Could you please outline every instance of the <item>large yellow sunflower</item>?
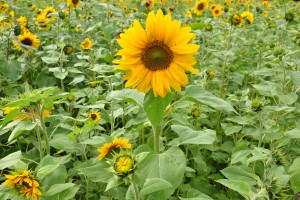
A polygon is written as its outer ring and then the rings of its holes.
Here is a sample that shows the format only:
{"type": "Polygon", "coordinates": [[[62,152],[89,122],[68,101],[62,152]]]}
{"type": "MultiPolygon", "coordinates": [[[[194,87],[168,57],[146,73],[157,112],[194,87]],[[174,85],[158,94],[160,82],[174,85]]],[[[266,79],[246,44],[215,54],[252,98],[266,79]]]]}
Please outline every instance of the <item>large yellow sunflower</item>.
{"type": "Polygon", "coordinates": [[[29,32],[24,32],[23,34],[18,36],[19,41],[14,40],[12,41],[15,47],[19,50],[25,52],[31,52],[31,50],[23,47],[24,46],[25,46],[37,49],[40,45],[40,41],[37,38],[37,36],[29,32]],[[22,44],[22,46],[19,45],[22,44]]]}
{"type": "Polygon", "coordinates": [[[79,6],[80,2],[80,0],[67,0],[67,2],[70,8],[75,8],[73,7],[77,8],[79,6]]]}
{"type": "Polygon", "coordinates": [[[213,10],[211,11],[214,17],[219,17],[222,13],[222,6],[220,4],[216,4],[213,10]]]}
{"type": "Polygon", "coordinates": [[[124,87],[130,87],[137,88],[137,90],[146,93],[152,88],[155,96],[165,97],[166,94],[171,91],[171,87],[178,91],[181,91],[181,85],[185,85],[189,82],[184,70],[187,70],[195,74],[198,72],[191,66],[196,63],[196,59],[192,56],[199,50],[199,45],[187,43],[194,37],[194,34],[190,33],[190,27],[185,27],[181,28],[181,23],[171,19],[171,14],[164,16],[162,10],[159,9],[156,16],[152,10],[148,15],[146,22],[146,32],[142,27],[139,22],[135,19],[133,26],[120,35],[120,39],[117,40],[120,45],[123,49],[119,50],[117,55],[123,56],[121,60],[115,60],[114,63],[120,64],[114,69],[126,70],[128,74],[123,78],[127,81],[124,87]]]}
{"type": "Polygon", "coordinates": [[[56,11],[52,6],[48,6],[44,11],[44,15],[49,19],[52,21],[56,19],[56,16],[52,15],[52,14],[56,13],[56,11]]]}
{"type": "Polygon", "coordinates": [[[194,8],[194,13],[199,16],[200,15],[202,15],[204,11],[205,11],[208,6],[208,4],[206,0],[200,0],[196,2],[194,8]]]}
{"type": "Polygon", "coordinates": [[[10,188],[16,189],[20,190],[18,191],[27,198],[32,197],[32,199],[36,200],[39,198],[37,197],[42,195],[42,193],[39,189],[39,184],[32,176],[30,172],[25,170],[26,171],[13,172],[9,175],[5,175],[5,176],[7,179],[2,184],[10,188]]]}
{"type": "Polygon", "coordinates": [[[115,149],[126,148],[131,148],[131,144],[130,144],[128,139],[121,139],[117,137],[114,137],[113,143],[106,143],[100,148],[98,148],[98,152],[101,153],[98,155],[98,159],[101,160],[108,154],[113,150],[115,149]]]}

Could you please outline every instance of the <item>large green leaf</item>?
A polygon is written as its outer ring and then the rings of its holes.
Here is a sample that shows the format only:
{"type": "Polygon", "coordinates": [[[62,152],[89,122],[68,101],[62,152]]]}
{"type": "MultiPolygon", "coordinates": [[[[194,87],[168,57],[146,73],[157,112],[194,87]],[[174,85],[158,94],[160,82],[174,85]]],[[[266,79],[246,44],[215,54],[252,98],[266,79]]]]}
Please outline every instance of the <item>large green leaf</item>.
{"type": "Polygon", "coordinates": [[[290,181],[293,189],[295,193],[298,192],[300,192],[300,169],[299,171],[300,167],[300,157],[299,157],[295,159],[293,163],[290,167],[288,171],[288,173],[290,176],[290,181]]]}
{"type": "Polygon", "coordinates": [[[169,105],[173,98],[173,94],[169,93],[164,97],[166,98],[162,98],[159,96],[154,96],[152,89],[151,91],[147,93],[144,99],[144,108],[147,115],[152,125],[155,126],[159,125],[162,121],[164,117],[165,113],[165,108],[169,105]]]}
{"type": "Polygon", "coordinates": [[[20,134],[24,131],[26,131],[31,130],[35,128],[37,124],[33,122],[27,121],[21,121],[21,122],[17,124],[15,128],[13,130],[8,139],[8,142],[10,142],[14,139],[20,134]]]}
{"type": "Polygon", "coordinates": [[[212,144],[216,139],[216,132],[213,130],[208,129],[203,131],[196,131],[188,127],[180,125],[172,125],[171,127],[179,136],[179,144],[212,144]]]}
{"type": "Polygon", "coordinates": [[[246,182],[236,180],[220,179],[215,181],[237,192],[243,196],[244,197],[248,199],[249,198],[251,194],[251,190],[250,185],[246,182]]]}
{"type": "Polygon", "coordinates": [[[208,196],[205,194],[204,194],[198,190],[197,190],[193,188],[189,189],[187,192],[187,196],[184,198],[179,198],[182,200],[214,200],[208,196]]]}
{"type": "Polygon", "coordinates": [[[91,159],[93,160],[89,160],[78,166],[77,165],[77,170],[79,174],[84,174],[87,178],[93,182],[103,182],[107,183],[112,176],[112,174],[110,173],[108,173],[107,168],[109,168],[109,166],[106,162],[98,160],[99,159],[91,159]]]}
{"type": "Polygon", "coordinates": [[[257,184],[257,183],[256,179],[259,179],[260,178],[256,175],[255,174],[252,168],[245,166],[230,166],[220,171],[222,172],[222,173],[227,179],[241,181],[246,182],[250,185],[253,186],[257,184]],[[255,179],[253,179],[253,178],[254,175],[257,178],[255,179]]]}
{"type": "Polygon", "coordinates": [[[12,153],[8,155],[0,160],[0,170],[10,167],[14,166],[15,165],[19,162],[22,157],[21,151],[17,151],[17,152],[12,153]]]}
{"type": "Polygon", "coordinates": [[[154,197],[154,199],[159,200],[164,200],[168,198],[173,193],[174,189],[171,183],[163,179],[159,178],[149,178],[151,179],[147,179],[143,187],[140,192],[141,195],[143,196],[151,194],[151,197],[154,197]]]}
{"type": "Polygon", "coordinates": [[[186,159],[183,152],[177,147],[172,147],[165,152],[158,154],[153,154],[151,155],[140,163],[140,166],[135,172],[136,177],[138,177],[140,187],[144,186],[145,182],[149,179],[155,178],[159,178],[169,182],[173,186],[172,193],[169,190],[165,191],[161,191],[161,195],[166,197],[173,193],[178,186],[179,186],[182,181],[186,166],[186,159]]]}
{"type": "Polygon", "coordinates": [[[188,86],[185,91],[185,98],[188,100],[207,105],[218,110],[220,110],[228,112],[236,112],[232,105],[226,101],[201,88],[196,86],[188,86]]]}
{"type": "Polygon", "coordinates": [[[8,78],[12,81],[14,81],[18,80],[18,79],[21,74],[21,67],[20,63],[16,60],[8,61],[4,60],[0,60],[0,73],[8,78]]]}
{"type": "Polygon", "coordinates": [[[123,89],[121,90],[113,91],[107,96],[109,97],[117,100],[129,102],[137,105],[141,107],[142,107],[143,103],[143,100],[145,95],[142,93],[141,93],[134,89],[123,89]]]}

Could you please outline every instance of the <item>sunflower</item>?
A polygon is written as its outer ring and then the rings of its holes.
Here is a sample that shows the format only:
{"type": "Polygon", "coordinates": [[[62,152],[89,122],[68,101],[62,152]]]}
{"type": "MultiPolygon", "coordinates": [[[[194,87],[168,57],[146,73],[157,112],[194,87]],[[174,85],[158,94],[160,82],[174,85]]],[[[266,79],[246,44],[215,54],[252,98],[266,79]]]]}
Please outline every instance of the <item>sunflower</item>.
{"type": "Polygon", "coordinates": [[[268,12],[266,11],[264,11],[263,14],[264,17],[268,17],[268,12]]]}
{"type": "Polygon", "coordinates": [[[98,155],[98,159],[101,160],[108,154],[113,150],[115,149],[126,148],[131,148],[131,144],[129,144],[129,140],[127,139],[121,139],[117,137],[114,137],[113,143],[105,143],[102,147],[97,149],[100,154],[98,155]]]}
{"type": "Polygon", "coordinates": [[[210,9],[211,12],[214,10],[217,4],[211,4],[209,9],[210,9]]]}
{"type": "Polygon", "coordinates": [[[33,48],[36,49],[40,46],[40,42],[37,38],[37,36],[29,32],[24,32],[23,34],[18,36],[19,41],[14,40],[12,41],[14,45],[19,51],[26,52],[31,52],[31,50],[26,48],[27,47],[33,48]],[[23,45],[21,46],[20,47],[20,42],[23,45]]]}
{"type": "Polygon", "coordinates": [[[100,113],[98,112],[92,112],[88,114],[88,119],[92,121],[98,122],[101,118],[100,113]]]}
{"type": "Polygon", "coordinates": [[[171,87],[178,91],[181,91],[181,85],[185,85],[189,82],[184,70],[187,70],[195,74],[198,72],[191,66],[196,63],[196,59],[192,56],[199,50],[199,45],[187,43],[194,37],[194,34],[190,33],[191,28],[187,27],[181,28],[181,23],[171,19],[171,14],[164,16],[162,10],[158,9],[156,16],[152,10],[148,15],[146,22],[146,32],[142,27],[139,22],[135,19],[133,26],[120,35],[120,39],[117,40],[120,45],[123,49],[119,50],[117,54],[122,56],[122,60],[114,60],[114,63],[120,64],[114,69],[126,70],[128,74],[123,78],[127,81],[124,87],[130,87],[137,88],[137,90],[147,94],[152,86],[152,88],[155,96],[165,97],[166,94],[171,91],[170,87],[171,87]]]}
{"type": "Polygon", "coordinates": [[[214,17],[219,17],[222,13],[222,6],[219,4],[218,3],[212,11],[211,11],[214,17]]]}
{"type": "Polygon", "coordinates": [[[14,189],[18,189],[21,194],[27,198],[32,197],[32,199],[37,200],[39,195],[40,197],[42,194],[42,193],[39,189],[39,184],[32,176],[30,172],[25,170],[26,171],[13,172],[9,175],[5,175],[5,176],[7,179],[6,181],[2,183],[4,185],[10,188],[14,189]]]}
{"type": "Polygon", "coordinates": [[[48,6],[44,11],[45,16],[52,21],[56,19],[56,16],[52,15],[50,15],[56,13],[56,11],[52,6],[48,6]]]}
{"type": "Polygon", "coordinates": [[[147,10],[151,10],[153,7],[155,3],[155,0],[144,0],[143,3],[143,4],[146,8],[147,10]]]}
{"type": "Polygon", "coordinates": [[[199,16],[200,15],[202,15],[204,11],[205,11],[208,6],[208,2],[207,4],[206,0],[199,0],[199,1],[195,3],[194,9],[194,13],[199,16]]]}
{"type": "Polygon", "coordinates": [[[46,17],[45,13],[38,15],[35,19],[35,24],[40,28],[38,29],[45,30],[49,30],[51,28],[51,24],[49,24],[50,20],[50,19],[46,17]]]}
{"type": "Polygon", "coordinates": [[[252,13],[247,11],[245,13],[244,11],[241,15],[241,16],[244,20],[245,18],[246,20],[249,24],[252,24],[254,20],[254,17],[252,13]]]}
{"type": "Polygon", "coordinates": [[[87,50],[91,49],[92,45],[92,41],[88,38],[84,38],[86,39],[80,44],[80,46],[83,50],[87,50]]]}
{"type": "Polygon", "coordinates": [[[126,12],[128,10],[127,6],[123,6],[123,12],[126,12]]]}
{"type": "Polygon", "coordinates": [[[191,19],[192,19],[192,15],[191,11],[187,10],[187,13],[186,11],[185,16],[191,19]]]}
{"type": "Polygon", "coordinates": [[[237,14],[233,14],[231,18],[231,20],[230,20],[233,25],[240,25],[240,27],[243,23],[243,18],[239,15],[237,14]]]}
{"type": "Polygon", "coordinates": [[[73,7],[77,8],[79,6],[80,2],[80,0],[67,0],[67,4],[68,4],[70,8],[75,8],[73,7]]]}
{"type": "Polygon", "coordinates": [[[4,2],[0,1],[0,13],[4,13],[8,10],[9,6],[7,3],[2,3],[4,2]]]}

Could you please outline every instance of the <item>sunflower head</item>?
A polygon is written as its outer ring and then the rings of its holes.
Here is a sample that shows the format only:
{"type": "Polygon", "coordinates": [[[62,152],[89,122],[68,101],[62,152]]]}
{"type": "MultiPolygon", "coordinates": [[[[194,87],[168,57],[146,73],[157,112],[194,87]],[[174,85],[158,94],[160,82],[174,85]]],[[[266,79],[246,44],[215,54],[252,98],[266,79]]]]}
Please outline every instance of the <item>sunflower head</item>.
{"type": "Polygon", "coordinates": [[[85,39],[80,45],[80,47],[84,50],[90,50],[92,46],[92,42],[90,38],[85,38],[85,39]]]}
{"type": "Polygon", "coordinates": [[[252,102],[251,106],[252,110],[255,110],[253,111],[258,112],[262,110],[262,103],[257,99],[256,99],[252,100],[252,102]]]}
{"type": "Polygon", "coordinates": [[[155,3],[155,0],[144,0],[143,3],[143,4],[146,8],[148,10],[152,10],[153,7],[155,3]]]}
{"type": "Polygon", "coordinates": [[[218,4],[219,5],[215,5],[217,6],[211,11],[214,17],[219,17],[222,13],[222,6],[218,4]]]}
{"type": "Polygon", "coordinates": [[[80,2],[80,0],[67,0],[67,4],[68,4],[70,8],[77,8],[79,6],[80,2]]]}
{"type": "Polygon", "coordinates": [[[203,12],[207,9],[208,5],[207,1],[205,0],[200,0],[196,2],[194,6],[194,13],[199,16],[203,14],[203,12]]]}
{"type": "Polygon", "coordinates": [[[115,136],[112,143],[106,143],[100,148],[98,148],[98,152],[100,153],[98,157],[99,160],[101,160],[108,154],[114,150],[117,149],[131,148],[131,144],[130,144],[128,139],[123,139],[116,137],[115,136]]]}
{"type": "Polygon", "coordinates": [[[26,171],[11,172],[11,174],[7,175],[5,175],[6,179],[2,184],[10,188],[18,190],[20,194],[26,197],[26,198],[30,198],[30,197],[35,200],[37,200],[40,195],[41,197],[42,193],[39,188],[39,184],[32,176],[30,171],[24,170],[26,171]]]}
{"type": "Polygon", "coordinates": [[[51,20],[52,21],[56,19],[56,16],[52,15],[56,13],[56,11],[52,6],[48,6],[44,11],[44,13],[45,17],[51,20]]]}
{"type": "Polygon", "coordinates": [[[101,118],[101,116],[99,112],[92,112],[88,114],[88,119],[91,121],[98,122],[101,118]]]}
{"type": "Polygon", "coordinates": [[[192,109],[191,114],[193,118],[197,118],[201,116],[201,111],[200,107],[196,107],[192,109]]]}
{"type": "Polygon", "coordinates": [[[199,45],[187,43],[194,37],[194,34],[190,33],[190,27],[181,28],[181,23],[173,20],[171,20],[171,14],[164,16],[162,10],[159,9],[156,16],[152,10],[148,15],[146,22],[146,31],[136,19],[133,26],[120,35],[120,39],[116,39],[123,49],[119,50],[117,55],[123,56],[121,60],[114,60],[118,65],[115,69],[125,70],[127,73],[124,79],[127,80],[125,87],[132,87],[147,94],[152,87],[154,95],[164,97],[173,88],[178,91],[181,91],[181,85],[186,85],[188,80],[184,70],[188,70],[194,74],[198,72],[191,66],[196,63],[196,59],[192,56],[199,50],[199,45]]]}
{"type": "Polygon", "coordinates": [[[15,47],[20,51],[24,52],[28,52],[28,53],[32,52],[32,49],[36,49],[40,46],[40,42],[37,38],[37,36],[29,32],[24,32],[23,34],[18,36],[18,41],[14,40],[12,41],[15,47]]]}
{"type": "Polygon", "coordinates": [[[212,31],[213,27],[211,23],[207,23],[206,25],[205,23],[205,30],[208,31],[212,31]]]}
{"type": "Polygon", "coordinates": [[[247,12],[243,12],[241,15],[242,18],[246,20],[246,22],[249,22],[247,23],[252,24],[254,20],[254,16],[251,12],[245,11],[247,12]]]}
{"type": "Polygon", "coordinates": [[[240,15],[236,14],[233,14],[231,18],[231,20],[230,20],[233,25],[242,25],[243,23],[243,19],[240,15]]]}

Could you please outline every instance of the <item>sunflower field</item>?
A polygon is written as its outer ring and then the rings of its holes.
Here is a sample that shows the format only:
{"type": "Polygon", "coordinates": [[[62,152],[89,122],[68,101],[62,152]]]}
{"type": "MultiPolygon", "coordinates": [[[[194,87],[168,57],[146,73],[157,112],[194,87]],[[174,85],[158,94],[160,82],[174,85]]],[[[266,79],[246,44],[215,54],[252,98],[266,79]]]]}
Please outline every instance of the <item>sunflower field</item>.
{"type": "Polygon", "coordinates": [[[294,0],[47,0],[0,0],[0,190],[0,200],[210,200],[300,200],[300,0],[294,0]]]}

